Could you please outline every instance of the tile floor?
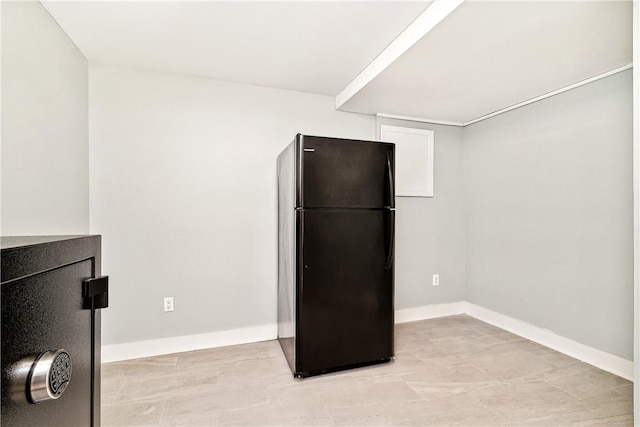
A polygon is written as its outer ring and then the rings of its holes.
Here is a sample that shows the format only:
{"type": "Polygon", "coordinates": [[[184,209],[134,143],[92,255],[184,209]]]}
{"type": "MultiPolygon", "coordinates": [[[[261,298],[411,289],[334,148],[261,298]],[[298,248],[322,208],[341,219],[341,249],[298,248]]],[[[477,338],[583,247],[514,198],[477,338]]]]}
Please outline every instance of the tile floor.
{"type": "Polygon", "coordinates": [[[102,425],[107,426],[285,426],[289,425],[310,426],[356,425],[369,426],[436,425],[499,426],[633,425],[632,406],[632,384],[626,380],[467,316],[454,316],[396,325],[396,360],[390,363],[300,380],[293,378],[277,341],[272,341],[104,364],[102,374],[102,425]]]}

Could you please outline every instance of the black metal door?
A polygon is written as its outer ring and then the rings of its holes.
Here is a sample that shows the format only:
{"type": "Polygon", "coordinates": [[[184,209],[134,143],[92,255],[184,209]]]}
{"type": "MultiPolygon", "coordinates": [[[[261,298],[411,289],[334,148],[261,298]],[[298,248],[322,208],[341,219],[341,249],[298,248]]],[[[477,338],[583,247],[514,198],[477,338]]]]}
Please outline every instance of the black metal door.
{"type": "Polygon", "coordinates": [[[92,368],[91,361],[91,310],[83,310],[82,281],[92,276],[92,260],[87,260],[3,284],[1,290],[1,327],[3,352],[2,367],[3,376],[2,387],[2,424],[12,426],[46,426],[50,425],[81,426],[91,425],[91,374],[92,368]],[[71,359],[71,375],[67,387],[58,399],[31,403],[25,390],[25,386],[15,374],[20,361],[26,361],[42,352],[65,348],[71,359]]]}
{"type": "Polygon", "coordinates": [[[393,257],[392,253],[393,225],[393,211],[383,210],[312,210],[299,212],[301,234],[299,265],[301,284],[299,291],[298,344],[298,371],[305,373],[386,359],[393,356],[393,257]]]}
{"type": "Polygon", "coordinates": [[[298,189],[298,201],[297,206],[305,208],[381,208],[394,206],[394,144],[308,136],[302,136],[301,147],[301,182],[298,189]]]}

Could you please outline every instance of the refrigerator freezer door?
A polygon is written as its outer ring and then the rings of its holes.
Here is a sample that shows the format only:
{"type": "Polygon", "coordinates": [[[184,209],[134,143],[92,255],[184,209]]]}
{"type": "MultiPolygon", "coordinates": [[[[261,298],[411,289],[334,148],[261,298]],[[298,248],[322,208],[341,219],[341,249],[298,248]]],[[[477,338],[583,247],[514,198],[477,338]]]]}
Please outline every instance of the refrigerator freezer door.
{"type": "Polygon", "coordinates": [[[386,265],[392,249],[392,232],[390,228],[394,212],[389,210],[313,210],[298,212],[301,233],[299,246],[298,269],[301,280],[299,287],[299,301],[296,374],[304,376],[348,366],[385,360],[393,356],[393,327],[394,323],[393,298],[393,263],[386,265]]]}
{"type": "Polygon", "coordinates": [[[298,155],[300,180],[298,184],[297,207],[306,208],[381,208],[394,206],[394,144],[366,141],[340,139],[310,136],[300,136],[299,150],[298,155]]]}

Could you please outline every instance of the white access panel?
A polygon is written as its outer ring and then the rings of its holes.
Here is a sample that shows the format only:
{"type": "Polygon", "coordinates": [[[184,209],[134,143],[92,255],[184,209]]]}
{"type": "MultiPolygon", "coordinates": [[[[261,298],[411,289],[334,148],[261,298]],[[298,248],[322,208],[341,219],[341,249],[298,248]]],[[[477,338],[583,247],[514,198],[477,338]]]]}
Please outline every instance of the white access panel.
{"type": "Polygon", "coordinates": [[[429,197],[434,197],[434,131],[428,130],[385,125],[381,125],[380,132],[380,140],[384,142],[391,142],[396,144],[395,159],[395,181],[396,196],[429,197]]]}

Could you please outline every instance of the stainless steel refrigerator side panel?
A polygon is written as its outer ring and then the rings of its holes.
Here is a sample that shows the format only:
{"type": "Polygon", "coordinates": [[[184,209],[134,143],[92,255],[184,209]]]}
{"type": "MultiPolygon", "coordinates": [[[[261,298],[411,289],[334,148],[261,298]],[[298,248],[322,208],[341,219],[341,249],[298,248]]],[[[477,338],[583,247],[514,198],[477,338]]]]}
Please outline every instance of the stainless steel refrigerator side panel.
{"type": "Polygon", "coordinates": [[[295,371],[296,359],[296,318],[297,312],[296,305],[297,301],[296,288],[297,281],[296,232],[296,199],[297,149],[297,137],[278,157],[277,163],[278,175],[278,283],[278,339],[292,371],[295,371]]]}

